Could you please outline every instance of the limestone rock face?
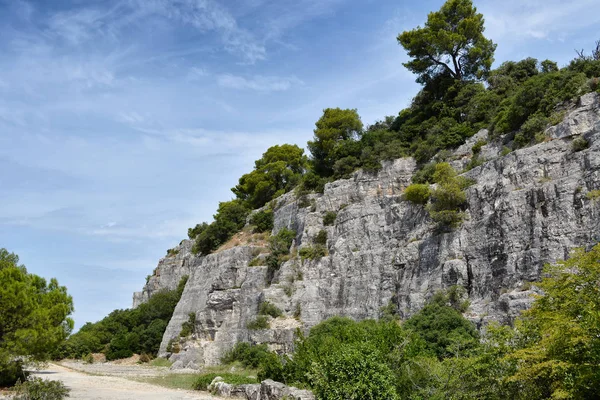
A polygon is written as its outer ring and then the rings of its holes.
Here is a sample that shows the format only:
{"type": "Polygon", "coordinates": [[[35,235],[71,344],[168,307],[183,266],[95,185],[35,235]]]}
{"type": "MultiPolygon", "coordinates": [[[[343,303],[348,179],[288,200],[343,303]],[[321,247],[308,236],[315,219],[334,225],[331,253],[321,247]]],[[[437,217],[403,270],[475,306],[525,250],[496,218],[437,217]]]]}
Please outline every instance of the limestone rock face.
{"type": "Polygon", "coordinates": [[[583,97],[561,124],[548,130],[548,141],[501,156],[503,143],[491,141],[486,131],[482,131],[454,152],[452,165],[460,171],[472,157],[471,147],[479,140],[489,140],[480,152],[486,162],[462,175],[476,182],[466,190],[468,201],[467,217],[462,226],[451,231],[438,230],[423,207],[403,200],[402,195],[416,168],[414,160],[407,158],[385,163],[379,174],[356,172],[351,178],[327,184],[323,194],[314,194],[299,199],[291,192],[276,200],[274,233],[285,226],[297,232],[290,259],[275,273],[271,283],[267,283],[267,266],[248,266],[261,249],[244,245],[198,258],[190,253],[191,243],[184,240],[175,258],[162,260],[137,301],[142,301],[159,288],[176,286],[178,277],[189,274],[187,285],[163,338],[160,355],[170,355],[175,368],[197,368],[218,363],[223,354],[239,341],[268,344],[273,349],[283,352],[292,350],[296,328],[306,330],[333,315],[347,316],[357,320],[380,317],[381,308],[391,303],[404,318],[419,310],[436,291],[455,285],[464,286],[471,302],[467,317],[479,325],[489,320],[509,322],[532,303],[530,282],[539,279],[543,265],[567,257],[573,248],[592,245],[600,241],[600,203],[588,198],[587,193],[600,189],[600,125],[599,94],[590,94],[583,97]],[[249,331],[247,324],[257,318],[259,303],[269,301],[284,311],[284,316],[270,321],[270,329],[249,331]],[[310,247],[321,230],[327,233],[327,256],[312,260],[297,256],[299,250],[310,247]],[[195,313],[195,332],[190,338],[180,339],[179,332],[191,313],[195,313]],[[583,134],[590,144],[587,149],[575,153],[570,142],[583,134]],[[328,227],[322,223],[326,212],[337,212],[335,223],[328,227]]]}
{"type": "Polygon", "coordinates": [[[152,275],[150,275],[146,284],[141,292],[135,292],[133,295],[133,309],[147,301],[153,294],[162,289],[171,290],[176,289],[182,277],[190,274],[190,266],[194,257],[191,251],[193,242],[188,240],[184,240],[175,248],[176,254],[162,258],[159,262],[152,275]]]}

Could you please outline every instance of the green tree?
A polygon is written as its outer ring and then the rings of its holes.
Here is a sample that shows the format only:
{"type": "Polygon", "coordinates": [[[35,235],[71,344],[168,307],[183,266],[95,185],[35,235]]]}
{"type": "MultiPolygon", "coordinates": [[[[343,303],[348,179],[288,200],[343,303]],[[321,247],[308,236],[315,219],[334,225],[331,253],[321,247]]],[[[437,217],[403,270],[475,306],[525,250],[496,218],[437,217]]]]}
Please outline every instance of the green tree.
{"type": "Polygon", "coordinates": [[[493,62],[493,56],[496,46],[492,41],[484,37],[484,22],[483,15],[478,13],[471,0],[448,0],[439,11],[430,13],[424,27],[418,27],[410,31],[406,31],[399,35],[397,40],[407,51],[412,60],[403,65],[410,70],[419,75],[418,82],[423,83],[429,82],[440,76],[446,75],[458,80],[480,79],[488,73],[493,62]]]}
{"type": "Polygon", "coordinates": [[[587,253],[582,249],[576,250],[570,259],[546,266],[544,270],[545,276],[541,282],[537,284],[543,291],[543,295],[538,297],[530,309],[516,322],[517,340],[521,345],[507,357],[516,367],[514,374],[507,379],[508,383],[519,389],[521,399],[595,399],[600,391],[600,243],[587,253]]]}
{"type": "Polygon", "coordinates": [[[322,117],[316,123],[316,128],[314,131],[314,140],[307,143],[312,156],[312,164],[314,172],[321,177],[329,177],[333,175],[334,171],[334,166],[337,159],[335,155],[336,150],[345,141],[355,140],[364,128],[356,109],[351,109],[329,108],[324,110],[322,117]]]}
{"type": "Polygon", "coordinates": [[[426,348],[441,359],[452,356],[465,355],[477,347],[479,343],[479,335],[473,324],[461,315],[462,307],[455,297],[455,293],[451,291],[447,293],[438,293],[417,313],[405,322],[404,327],[411,330],[420,336],[426,344],[426,348]]]}
{"type": "Polygon", "coordinates": [[[55,278],[48,281],[36,275],[28,273],[24,266],[18,264],[19,257],[3,248],[0,251],[0,323],[0,386],[14,384],[19,374],[20,366],[14,364],[15,357],[23,356],[35,361],[43,361],[49,358],[50,354],[68,335],[73,327],[73,322],[69,315],[74,311],[72,298],[64,286],[60,286],[55,278]],[[8,371],[17,371],[16,375],[8,371]]]}
{"type": "Polygon", "coordinates": [[[240,200],[234,200],[226,202],[220,202],[217,212],[214,216],[214,221],[200,232],[196,237],[192,251],[197,254],[199,253],[204,255],[209,254],[220,246],[228,241],[232,236],[243,228],[246,222],[246,218],[249,214],[249,210],[244,202],[240,200]]]}
{"type": "Polygon", "coordinates": [[[239,183],[236,187],[232,189],[237,198],[245,202],[252,208],[260,208],[271,200],[293,189],[299,182],[307,166],[307,159],[304,154],[304,150],[295,145],[284,144],[271,147],[263,154],[261,159],[255,161],[255,167],[254,171],[244,175],[239,179],[239,183]]]}
{"type": "Polygon", "coordinates": [[[371,345],[362,343],[355,343],[340,348],[337,352],[326,354],[318,364],[313,364],[309,372],[313,389],[319,399],[328,400],[374,400],[378,399],[395,400],[399,399],[394,383],[394,375],[391,369],[382,360],[383,358],[379,350],[371,345]]]}

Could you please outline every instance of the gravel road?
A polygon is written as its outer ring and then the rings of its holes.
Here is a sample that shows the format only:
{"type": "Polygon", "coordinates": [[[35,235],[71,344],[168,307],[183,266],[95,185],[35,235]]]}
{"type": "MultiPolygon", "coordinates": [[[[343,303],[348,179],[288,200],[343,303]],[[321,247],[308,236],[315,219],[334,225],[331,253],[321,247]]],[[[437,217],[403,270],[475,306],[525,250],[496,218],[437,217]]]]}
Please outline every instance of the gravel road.
{"type": "MultiPolygon", "coordinates": [[[[90,375],[54,364],[50,364],[46,369],[34,373],[34,375],[47,379],[62,381],[67,387],[71,389],[70,398],[78,400],[133,400],[137,399],[150,400],[182,400],[186,399],[207,400],[215,400],[220,399],[208,394],[199,392],[165,388],[158,386],[137,382],[114,376],[100,376],[90,375]]],[[[126,375],[132,376],[134,372],[128,367],[126,375]]],[[[136,376],[148,376],[144,371],[136,376]]]]}

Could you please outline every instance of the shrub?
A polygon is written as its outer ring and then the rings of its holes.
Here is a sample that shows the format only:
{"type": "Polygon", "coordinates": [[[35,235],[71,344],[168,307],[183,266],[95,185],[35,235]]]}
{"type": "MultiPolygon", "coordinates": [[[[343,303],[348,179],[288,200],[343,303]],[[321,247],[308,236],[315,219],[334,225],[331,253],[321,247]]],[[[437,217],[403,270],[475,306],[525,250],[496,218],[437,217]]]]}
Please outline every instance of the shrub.
{"type": "Polygon", "coordinates": [[[147,353],[143,353],[140,355],[139,362],[142,363],[148,363],[152,361],[153,359],[152,355],[150,355],[147,353]]]}
{"type": "Polygon", "coordinates": [[[295,309],[294,310],[293,317],[298,320],[300,320],[302,312],[301,306],[300,303],[296,303],[295,309]]]}
{"type": "Polygon", "coordinates": [[[253,214],[250,219],[250,223],[255,227],[254,231],[258,233],[270,231],[273,229],[274,221],[274,216],[272,210],[263,210],[253,214]]]}
{"type": "MultiPolygon", "coordinates": [[[[375,357],[381,364],[391,360],[393,355],[400,358],[410,355],[414,355],[421,351],[423,344],[418,337],[404,330],[396,321],[386,322],[367,320],[356,322],[348,318],[340,317],[333,317],[311,328],[308,336],[301,335],[295,345],[295,351],[292,357],[285,362],[284,368],[285,382],[289,384],[314,386],[314,379],[308,378],[306,372],[312,371],[313,365],[323,365],[323,361],[345,349],[363,345],[380,351],[376,353],[367,351],[366,357],[375,357]],[[402,347],[397,345],[403,343],[402,347]]],[[[328,373],[328,368],[321,372],[328,373]]]]}
{"type": "Polygon", "coordinates": [[[486,145],[487,143],[487,141],[480,139],[476,142],[476,144],[472,146],[472,149],[473,155],[478,155],[481,151],[482,147],[486,145]]]}
{"type": "Polygon", "coordinates": [[[194,390],[200,390],[204,391],[208,390],[208,387],[216,377],[221,377],[224,382],[234,385],[251,384],[257,383],[256,379],[240,375],[229,373],[207,373],[199,375],[193,386],[194,390]]]}
{"type": "Polygon", "coordinates": [[[467,200],[464,190],[465,184],[464,180],[459,178],[453,168],[448,163],[441,163],[436,165],[436,169],[433,177],[438,186],[432,193],[431,197],[432,201],[428,208],[431,218],[443,227],[448,227],[452,228],[458,226],[463,220],[464,214],[460,212],[465,205],[467,200]]]}
{"type": "Polygon", "coordinates": [[[94,358],[92,354],[90,352],[83,357],[83,362],[87,364],[93,364],[94,362],[94,358]]]}
{"type": "Polygon", "coordinates": [[[303,175],[300,186],[300,192],[309,192],[313,191],[317,193],[323,193],[325,185],[328,181],[328,178],[322,177],[311,171],[310,171],[303,175]]]}
{"type": "Polygon", "coordinates": [[[29,375],[30,374],[23,369],[23,362],[19,360],[8,362],[0,362],[0,387],[8,387],[13,385],[20,380],[22,382],[26,380],[29,375]]]}
{"type": "Polygon", "coordinates": [[[416,184],[421,184],[434,183],[433,174],[435,173],[436,163],[429,163],[424,166],[414,174],[412,178],[412,182],[416,184]]]}
{"type": "Polygon", "coordinates": [[[200,254],[204,255],[209,254],[220,246],[228,241],[234,234],[238,232],[244,227],[249,210],[241,200],[234,200],[232,201],[219,203],[218,213],[214,215],[214,220],[211,224],[206,226],[196,237],[192,252],[195,254],[200,254]]]}
{"type": "Polygon", "coordinates": [[[471,159],[470,161],[465,168],[465,171],[469,171],[481,165],[485,162],[485,160],[477,155],[474,155],[471,159]]]}
{"type": "Polygon", "coordinates": [[[262,301],[259,307],[259,315],[268,315],[274,318],[275,318],[279,317],[283,315],[283,312],[277,307],[273,304],[267,301],[262,301]]]}
{"type": "Polygon", "coordinates": [[[323,230],[320,230],[316,237],[314,238],[313,242],[317,245],[325,246],[328,238],[327,231],[323,230]]]}
{"type": "Polygon", "coordinates": [[[445,293],[439,292],[418,313],[414,315],[405,322],[404,327],[411,330],[420,336],[426,342],[426,348],[433,352],[439,359],[456,355],[459,351],[464,353],[476,348],[479,344],[479,336],[475,328],[474,324],[464,318],[459,311],[451,306],[454,304],[462,308],[462,303],[451,296],[445,293]]]}
{"type": "Polygon", "coordinates": [[[306,247],[300,249],[299,254],[303,260],[305,259],[309,259],[313,260],[321,258],[327,255],[327,249],[325,246],[317,244],[317,245],[306,247]]]}
{"type": "Polygon", "coordinates": [[[363,344],[355,344],[342,348],[338,351],[325,354],[319,363],[314,364],[309,371],[309,376],[312,382],[312,386],[317,398],[325,400],[368,399],[385,399],[389,400],[400,399],[394,387],[394,375],[391,369],[382,361],[382,357],[378,350],[371,346],[363,344]]]}
{"type": "Polygon", "coordinates": [[[60,381],[50,380],[46,380],[36,377],[17,384],[14,389],[15,393],[13,400],[61,400],[69,396],[70,389],[69,389],[60,381]]]}
{"type": "Polygon", "coordinates": [[[255,345],[245,342],[239,342],[221,358],[221,362],[225,364],[230,364],[236,362],[240,362],[245,367],[254,368],[258,368],[261,363],[265,360],[269,353],[268,349],[266,344],[255,345]]]}
{"type": "Polygon", "coordinates": [[[330,211],[328,211],[323,218],[323,223],[326,227],[327,226],[333,225],[337,217],[337,213],[330,211]]]}
{"type": "Polygon", "coordinates": [[[408,186],[405,190],[403,195],[404,199],[411,202],[415,204],[419,204],[423,205],[427,203],[429,200],[431,193],[430,189],[428,184],[416,184],[416,183],[408,186]]]}
{"type": "Polygon", "coordinates": [[[179,254],[179,249],[173,248],[167,250],[167,257],[173,257],[179,254]]]}
{"type": "Polygon", "coordinates": [[[594,202],[600,199],[600,190],[595,190],[588,192],[586,196],[589,200],[594,201],[594,202]]]}
{"type": "Polygon", "coordinates": [[[286,228],[282,228],[273,236],[269,240],[269,245],[271,253],[276,256],[288,254],[291,246],[296,236],[296,232],[292,230],[286,228]]]}
{"type": "Polygon", "coordinates": [[[290,248],[296,236],[296,232],[287,228],[283,228],[277,232],[278,233],[269,239],[269,246],[271,253],[266,259],[265,263],[268,267],[266,280],[269,285],[271,283],[275,273],[280,267],[285,258],[289,254],[290,248]]]}
{"type": "MultiPolygon", "coordinates": [[[[269,352],[265,354],[265,357],[260,361],[259,370],[257,376],[259,382],[267,379],[271,379],[281,383],[286,381],[285,369],[284,365],[282,361],[282,357],[273,352],[269,352]]],[[[283,357],[287,358],[286,356],[283,357]]]]}
{"type": "Polygon", "coordinates": [[[247,327],[247,329],[252,330],[260,330],[269,329],[270,326],[269,321],[267,317],[263,315],[259,315],[255,320],[248,322],[247,327]]]}
{"type": "Polygon", "coordinates": [[[263,258],[259,257],[255,257],[249,262],[248,266],[252,267],[261,266],[265,264],[265,260],[263,258]]]}
{"type": "Polygon", "coordinates": [[[188,321],[184,322],[181,329],[180,333],[180,337],[185,337],[189,336],[194,333],[195,329],[196,314],[193,312],[188,314],[188,321]]]}
{"type": "Polygon", "coordinates": [[[189,239],[193,240],[194,239],[205,230],[208,226],[209,225],[205,222],[201,224],[197,224],[194,228],[188,228],[188,235],[189,239]]]}
{"type": "Polygon", "coordinates": [[[579,138],[574,139],[572,143],[572,148],[574,152],[576,152],[584,150],[588,148],[589,147],[589,143],[586,139],[582,137],[577,137],[579,138]]]}

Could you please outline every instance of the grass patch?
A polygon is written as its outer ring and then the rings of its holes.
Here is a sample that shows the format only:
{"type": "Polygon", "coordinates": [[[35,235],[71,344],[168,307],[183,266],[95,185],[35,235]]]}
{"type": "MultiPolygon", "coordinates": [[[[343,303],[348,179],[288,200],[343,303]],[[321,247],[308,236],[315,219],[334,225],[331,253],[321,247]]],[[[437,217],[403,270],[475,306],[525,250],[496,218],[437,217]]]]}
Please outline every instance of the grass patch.
{"type": "Polygon", "coordinates": [[[170,374],[162,376],[139,378],[133,379],[136,381],[155,385],[167,388],[174,389],[179,389],[190,390],[194,388],[194,385],[198,378],[199,374],[181,374],[170,374]]]}
{"type": "Polygon", "coordinates": [[[263,315],[259,315],[255,320],[248,322],[247,327],[247,329],[252,330],[260,330],[269,329],[270,325],[269,326],[269,321],[267,317],[263,315]]]}
{"type": "Polygon", "coordinates": [[[229,373],[218,373],[212,372],[210,373],[206,373],[199,376],[198,375],[193,387],[196,390],[206,390],[215,377],[219,376],[223,378],[224,382],[235,385],[248,384],[258,383],[257,379],[241,375],[229,373]]]}
{"type": "Polygon", "coordinates": [[[152,360],[149,364],[150,366],[161,367],[170,367],[173,363],[167,359],[160,357],[162,358],[157,358],[152,360]]]}

